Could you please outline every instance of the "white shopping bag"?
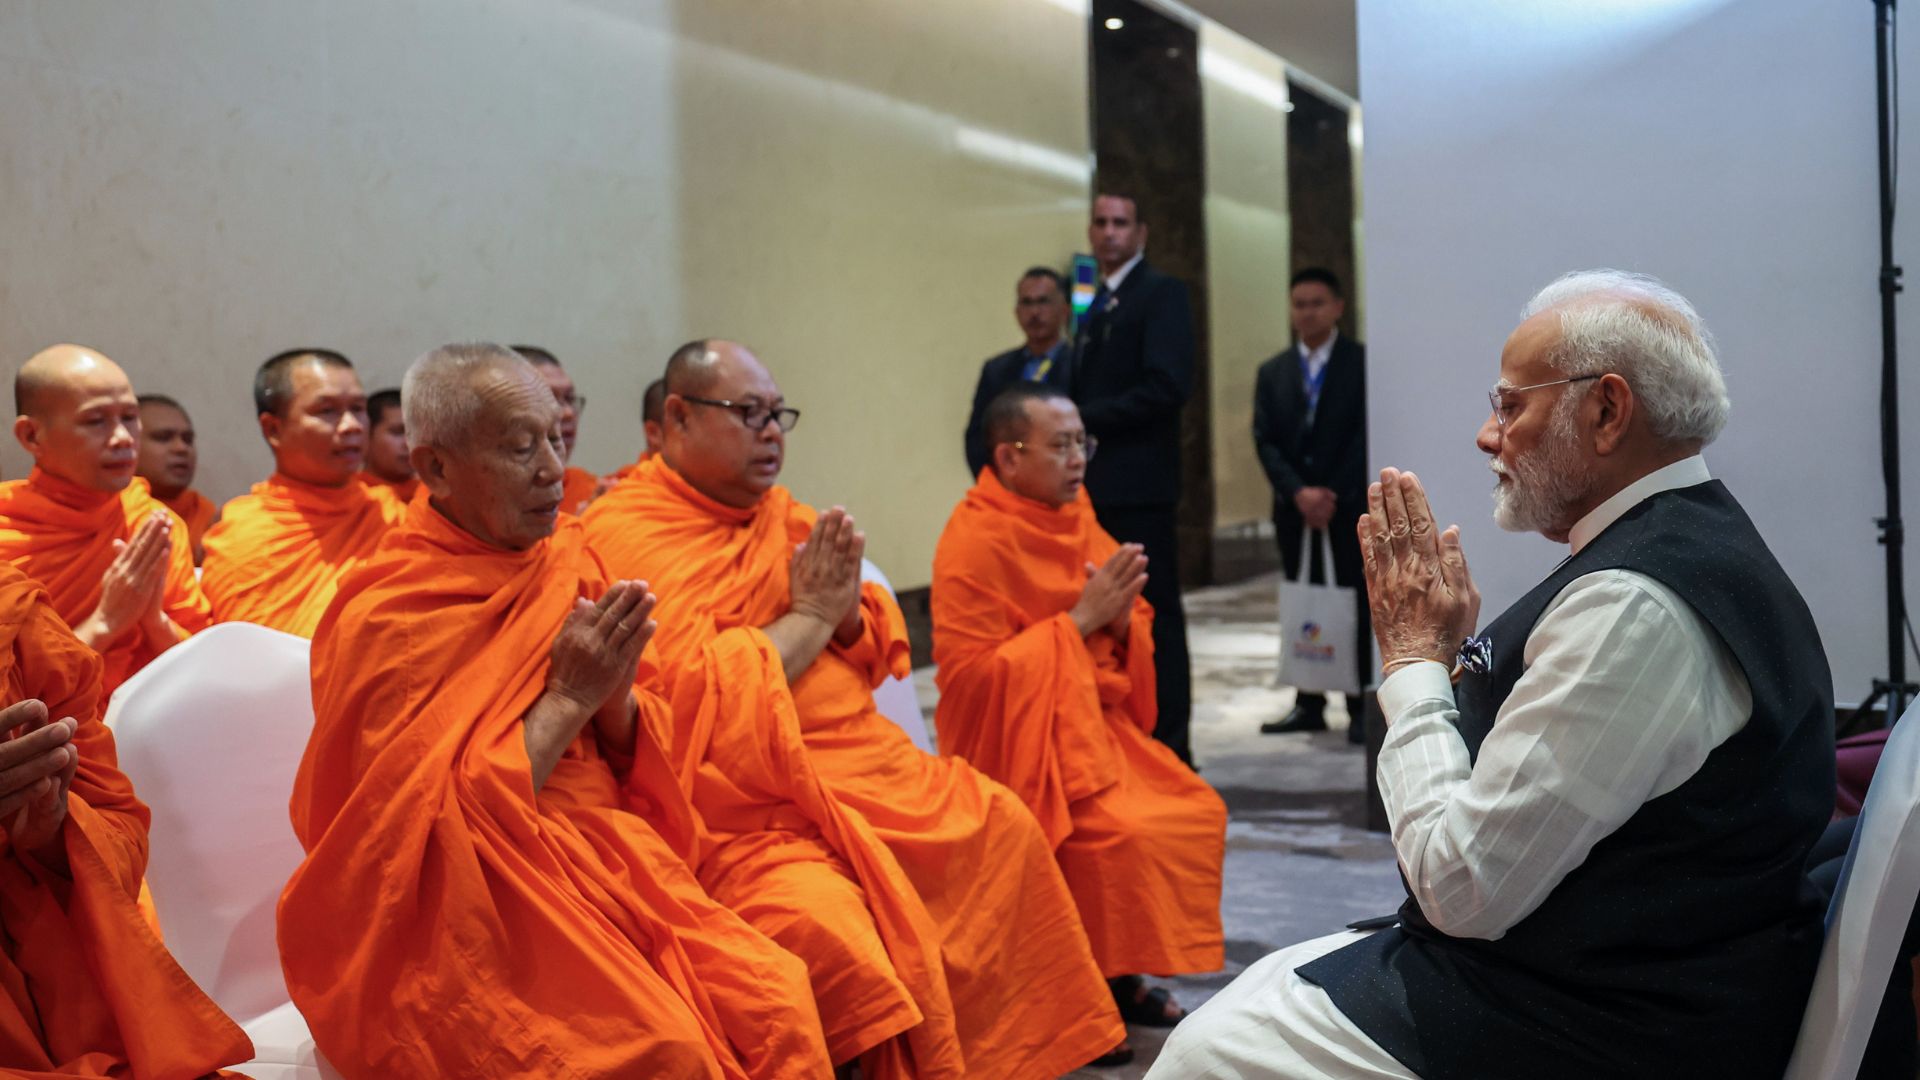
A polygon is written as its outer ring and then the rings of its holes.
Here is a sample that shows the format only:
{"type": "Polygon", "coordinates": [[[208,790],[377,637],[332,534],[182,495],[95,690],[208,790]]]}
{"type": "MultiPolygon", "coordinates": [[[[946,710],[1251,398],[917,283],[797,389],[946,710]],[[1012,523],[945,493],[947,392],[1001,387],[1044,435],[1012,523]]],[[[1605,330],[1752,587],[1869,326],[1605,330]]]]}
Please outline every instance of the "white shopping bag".
{"type": "Polygon", "coordinates": [[[1330,581],[1334,575],[1326,531],[1309,529],[1303,532],[1298,579],[1289,581],[1283,578],[1279,584],[1280,658],[1278,683],[1304,691],[1319,692],[1335,691],[1354,696],[1360,692],[1355,654],[1357,626],[1356,589],[1336,585],[1308,583],[1313,552],[1309,544],[1320,547],[1321,563],[1330,581]]]}

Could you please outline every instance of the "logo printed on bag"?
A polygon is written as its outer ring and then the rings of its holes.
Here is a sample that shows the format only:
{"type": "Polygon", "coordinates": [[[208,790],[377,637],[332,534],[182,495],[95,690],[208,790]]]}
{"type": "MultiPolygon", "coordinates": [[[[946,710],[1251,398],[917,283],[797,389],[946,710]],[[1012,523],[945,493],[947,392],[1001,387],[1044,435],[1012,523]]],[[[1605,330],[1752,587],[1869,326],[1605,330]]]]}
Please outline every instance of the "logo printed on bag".
{"type": "Polygon", "coordinates": [[[1292,653],[1295,658],[1307,661],[1329,662],[1334,658],[1335,646],[1330,642],[1322,644],[1322,631],[1318,622],[1310,620],[1301,624],[1299,631],[1295,636],[1292,646],[1292,653]]]}

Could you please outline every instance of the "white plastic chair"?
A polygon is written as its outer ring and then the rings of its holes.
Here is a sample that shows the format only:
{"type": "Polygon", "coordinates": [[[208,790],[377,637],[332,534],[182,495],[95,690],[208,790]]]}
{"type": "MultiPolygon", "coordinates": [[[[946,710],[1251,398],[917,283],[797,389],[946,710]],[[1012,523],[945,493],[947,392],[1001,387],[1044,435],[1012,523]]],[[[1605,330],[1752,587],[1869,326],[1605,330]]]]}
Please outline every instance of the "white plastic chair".
{"type": "Polygon", "coordinates": [[[303,1019],[289,1001],[275,938],[275,909],[282,888],[303,858],[287,810],[295,774],[313,724],[307,640],[250,624],[232,623],[213,627],[172,648],[115,691],[105,720],[114,731],[121,767],[152,812],[147,880],[169,950],[194,981],[255,1040],[256,1060],[240,1067],[257,1080],[316,1080],[338,1075],[319,1060],[303,1019]]]}
{"type": "Polygon", "coordinates": [[[1900,720],[1885,745],[1842,868],[1838,888],[1828,914],[1826,938],[1809,1001],[1786,1074],[1787,1080],[1854,1080],[1906,927],[1920,892],[1920,723],[1913,719],[1920,709],[1916,702],[1900,720]]]}
{"type": "MultiPolygon", "coordinates": [[[[919,704],[917,693],[911,679],[889,678],[874,690],[874,700],[878,711],[906,731],[916,746],[929,753],[935,752],[935,747],[919,704]]],[[[882,571],[870,561],[862,559],[862,580],[874,582],[893,594],[890,583],[882,571]]]]}

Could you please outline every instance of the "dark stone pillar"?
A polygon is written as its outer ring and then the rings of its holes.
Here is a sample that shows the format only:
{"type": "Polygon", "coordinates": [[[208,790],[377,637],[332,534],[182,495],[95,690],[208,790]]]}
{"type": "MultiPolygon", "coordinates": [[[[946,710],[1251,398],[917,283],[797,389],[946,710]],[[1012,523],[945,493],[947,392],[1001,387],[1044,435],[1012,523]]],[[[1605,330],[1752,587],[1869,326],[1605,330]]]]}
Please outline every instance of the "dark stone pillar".
{"type": "Polygon", "coordinates": [[[1137,194],[1149,232],[1147,257],[1155,266],[1187,283],[1193,308],[1196,348],[1194,389],[1182,421],[1183,495],[1179,511],[1180,580],[1185,587],[1211,583],[1214,510],[1211,437],[1207,262],[1204,216],[1204,152],[1197,34],[1192,28],[1134,0],[1094,0],[1089,30],[1093,143],[1100,177],[1137,194]],[[1107,29],[1109,19],[1121,20],[1119,29],[1107,29]]]}
{"type": "Polygon", "coordinates": [[[1313,265],[1330,269],[1342,280],[1349,304],[1339,327],[1341,335],[1355,336],[1354,178],[1347,108],[1290,79],[1289,94],[1294,107],[1288,118],[1288,197],[1291,232],[1291,272],[1313,265]]]}

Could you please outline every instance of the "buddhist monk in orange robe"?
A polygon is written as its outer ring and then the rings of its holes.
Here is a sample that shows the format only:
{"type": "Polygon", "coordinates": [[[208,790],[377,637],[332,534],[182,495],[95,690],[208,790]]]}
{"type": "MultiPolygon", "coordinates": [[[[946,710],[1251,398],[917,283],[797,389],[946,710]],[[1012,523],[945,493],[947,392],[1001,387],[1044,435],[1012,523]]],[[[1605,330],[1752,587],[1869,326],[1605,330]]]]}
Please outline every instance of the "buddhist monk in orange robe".
{"type": "Polygon", "coordinates": [[[514,345],[513,349],[535,365],[561,409],[561,428],[564,447],[564,459],[568,464],[563,482],[564,491],[561,509],[566,513],[577,515],[583,513],[590,502],[605,490],[602,480],[587,470],[570,464],[576,443],[579,417],[586,404],[586,398],[579,394],[575,384],[554,354],[543,347],[528,345],[514,345]]]}
{"type": "Polygon", "coordinates": [[[1098,524],[1081,484],[1093,447],[1071,399],[1042,383],[1016,384],[989,404],[983,419],[991,460],[949,520],[935,553],[932,590],[933,647],[940,691],[937,720],[942,752],[958,755],[1018,793],[1042,824],[1078,905],[1094,951],[1129,1021],[1170,1027],[1182,1015],[1163,988],[1148,989],[1137,976],[1213,972],[1224,964],[1220,901],[1227,810],[1218,795],[1152,734],[1156,713],[1150,606],[1140,596],[1149,568],[1139,545],[1118,545],[1098,524]]]}
{"type": "Polygon", "coordinates": [[[1052,853],[1033,816],[1012,793],[958,760],[926,754],[874,706],[872,691],[884,678],[908,673],[908,646],[897,607],[883,589],[861,586],[857,569],[864,540],[839,508],[817,515],[776,484],[786,435],[795,418],[766,369],[744,347],[704,340],[680,348],[668,365],[664,449],[594,503],[585,517],[590,542],[617,575],[645,566],[661,598],[657,662],[669,670],[694,662],[716,637],[736,628],[758,628],[782,657],[812,768],[839,802],[862,816],[891,850],[936,921],[967,1074],[986,1077],[1052,1077],[1122,1045],[1125,1033],[1052,853]]]}
{"type": "Polygon", "coordinates": [[[832,1071],[803,964],[705,894],[689,866],[703,839],[666,755],[667,705],[633,693],[654,602],[644,583],[608,580],[575,519],[560,514],[559,410],[537,373],[500,345],[437,348],[412,365],[403,392],[413,459],[426,490],[385,545],[346,580],[313,639],[314,731],[296,779],[291,818],[308,855],[281,897],[278,934],[288,986],[321,1051],[349,1077],[821,1078],[832,1071]]]}
{"type": "Polygon", "coordinates": [[[157,655],[209,623],[209,607],[196,579],[186,524],[152,497],[147,482],[135,477],[141,410],[123,370],[95,350],[59,344],[24,363],[15,379],[15,437],[35,460],[28,479],[0,484],[0,557],[46,587],[55,609],[80,639],[104,658],[102,694],[108,694],[157,655]]]}
{"type": "MultiPolygon", "coordinates": [[[[807,963],[835,1064],[859,1059],[862,1080],[966,1075],[939,948],[939,934],[918,894],[880,838],[859,814],[841,805],[814,769],[776,651],[760,630],[743,626],[718,633],[703,651],[713,666],[735,673],[723,682],[727,707],[704,710],[674,731],[675,757],[683,782],[714,841],[698,870],[703,884],[720,900],[807,963]],[[751,679],[763,656],[771,659],[769,679],[751,679]]],[[[639,463],[658,451],[664,380],[654,380],[642,397],[648,450],[639,463]]],[[[636,462],[615,475],[621,478],[640,466],[636,462]]]]}
{"type": "Polygon", "coordinates": [[[218,505],[191,487],[197,468],[196,433],[189,415],[179,403],[164,394],[139,394],[141,433],[136,475],[148,481],[151,494],[186,524],[196,566],[204,559],[203,541],[206,531],[218,517],[218,505]]]}
{"type": "Polygon", "coordinates": [[[276,463],[273,474],[224,506],[222,521],[208,534],[202,583],[216,622],[248,622],[310,638],[344,577],[369,556],[404,514],[404,506],[389,487],[366,483],[362,469],[368,438],[366,397],[354,368],[344,357],[329,353],[282,353],[263,364],[256,376],[254,392],[259,425],[276,463]]]}
{"type": "Polygon", "coordinates": [[[0,908],[0,1078],[147,1077],[186,1080],[253,1057],[251,1042],[173,961],[135,902],[147,859],[149,813],[119,769],[112,735],[101,722],[101,659],[72,635],[40,586],[9,565],[0,569],[0,719],[0,908]]]}
{"type": "Polygon", "coordinates": [[[419,485],[409,459],[399,389],[385,389],[370,395],[367,400],[369,430],[365,463],[365,479],[369,484],[389,487],[401,503],[410,502],[419,485]]]}

